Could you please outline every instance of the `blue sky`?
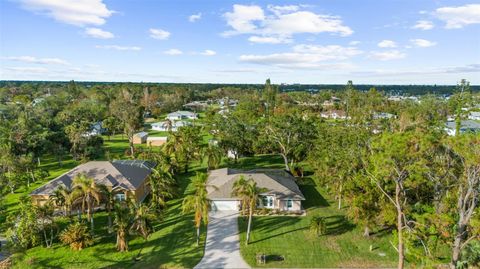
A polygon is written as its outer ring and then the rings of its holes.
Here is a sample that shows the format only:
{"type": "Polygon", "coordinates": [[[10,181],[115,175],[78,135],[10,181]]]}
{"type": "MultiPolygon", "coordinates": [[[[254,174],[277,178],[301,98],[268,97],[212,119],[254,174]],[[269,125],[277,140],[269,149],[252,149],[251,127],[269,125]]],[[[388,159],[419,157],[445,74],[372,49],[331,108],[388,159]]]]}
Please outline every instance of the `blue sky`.
{"type": "Polygon", "coordinates": [[[393,0],[265,1],[203,1],[197,0],[165,1],[143,0],[0,0],[0,79],[37,80],[128,81],[177,82],[263,83],[267,77],[276,83],[345,83],[348,79],[358,84],[454,84],[464,77],[474,84],[480,84],[480,2],[471,1],[393,0]]]}

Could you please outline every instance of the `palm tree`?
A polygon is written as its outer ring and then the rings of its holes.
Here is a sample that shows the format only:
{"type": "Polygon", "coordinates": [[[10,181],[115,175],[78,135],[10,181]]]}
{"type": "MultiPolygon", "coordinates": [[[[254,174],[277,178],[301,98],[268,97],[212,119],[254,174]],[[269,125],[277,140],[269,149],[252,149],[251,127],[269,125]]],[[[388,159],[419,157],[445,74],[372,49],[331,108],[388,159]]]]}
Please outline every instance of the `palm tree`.
{"type": "Polygon", "coordinates": [[[316,236],[322,235],[326,234],[327,228],[324,218],[320,217],[313,217],[310,222],[310,231],[316,236]]]}
{"type": "Polygon", "coordinates": [[[208,144],[203,150],[202,154],[203,156],[202,157],[207,160],[207,170],[208,172],[211,168],[215,169],[220,165],[222,158],[224,154],[223,150],[218,146],[212,144],[208,144]]]}
{"type": "Polygon", "coordinates": [[[86,204],[87,208],[87,219],[91,224],[91,231],[93,234],[94,227],[93,212],[92,208],[95,202],[99,204],[101,196],[99,189],[96,184],[93,178],[88,178],[85,174],[80,174],[73,179],[73,188],[81,190],[82,196],[82,210],[83,212],[86,204]]]}
{"type": "Polygon", "coordinates": [[[106,212],[107,210],[108,218],[108,232],[111,233],[112,231],[112,212],[115,202],[115,192],[110,188],[105,185],[102,184],[97,186],[101,194],[105,207],[106,212]]]}
{"type": "Polygon", "coordinates": [[[160,167],[156,166],[158,167],[154,169],[149,182],[151,190],[151,205],[155,210],[159,211],[166,206],[166,199],[173,198],[174,194],[174,186],[173,188],[175,182],[172,176],[168,170],[164,170],[164,167],[160,167]]]}
{"type": "Polygon", "coordinates": [[[154,215],[151,212],[150,208],[145,204],[133,202],[131,207],[131,211],[133,218],[132,224],[130,228],[130,232],[134,232],[142,236],[146,241],[153,230],[153,226],[150,222],[154,219],[154,215]]]}
{"type": "Polygon", "coordinates": [[[53,243],[53,240],[57,231],[53,231],[58,229],[56,223],[55,225],[54,216],[54,208],[52,204],[51,203],[47,203],[45,204],[37,207],[37,221],[39,224],[42,231],[45,243],[47,248],[51,247],[53,243]]]}
{"type": "Polygon", "coordinates": [[[260,194],[266,192],[267,190],[263,188],[259,188],[256,183],[253,179],[249,179],[245,190],[245,194],[248,199],[249,216],[247,230],[246,245],[248,245],[250,237],[252,220],[253,214],[254,211],[257,206],[260,194]]]}
{"type": "Polygon", "coordinates": [[[71,190],[62,186],[60,186],[55,190],[53,194],[49,199],[53,202],[55,206],[63,207],[65,217],[66,216],[71,217],[71,212],[73,205],[78,198],[82,195],[81,191],[79,189],[75,189],[71,190]]]}
{"type": "Polygon", "coordinates": [[[232,196],[235,196],[241,199],[241,205],[242,215],[246,216],[246,212],[248,205],[248,200],[249,198],[246,191],[248,187],[249,181],[245,179],[245,176],[241,175],[238,180],[235,181],[233,185],[232,192],[232,196]]]}
{"type": "Polygon", "coordinates": [[[208,212],[210,208],[210,200],[207,196],[207,174],[203,173],[198,173],[192,183],[195,187],[195,192],[185,197],[182,205],[182,209],[184,214],[194,212],[194,224],[197,231],[197,238],[196,242],[197,246],[199,245],[200,235],[200,228],[202,221],[206,226],[208,223],[208,212]]]}
{"type": "Polygon", "coordinates": [[[130,210],[127,206],[123,205],[116,204],[115,207],[115,215],[114,226],[116,230],[116,233],[117,237],[116,242],[117,250],[121,252],[126,251],[128,251],[128,249],[127,232],[131,222],[131,217],[130,210]]]}
{"type": "Polygon", "coordinates": [[[167,119],[163,122],[162,127],[165,127],[163,128],[167,129],[168,132],[171,132],[173,125],[173,121],[169,119],[167,119]]]}

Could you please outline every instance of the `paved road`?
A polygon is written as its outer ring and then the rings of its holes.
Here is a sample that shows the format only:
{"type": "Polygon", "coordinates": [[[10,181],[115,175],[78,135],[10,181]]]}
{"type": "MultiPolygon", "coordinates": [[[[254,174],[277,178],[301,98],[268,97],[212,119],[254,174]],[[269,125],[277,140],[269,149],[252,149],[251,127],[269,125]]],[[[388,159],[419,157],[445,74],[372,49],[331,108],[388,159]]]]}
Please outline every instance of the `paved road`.
{"type": "Polygon", "coordinates": [[[7,254],[5,249],[7,242],[6,238],[4,238],[0,236],[0,246],[1,244],[0,251],[0,261],[4,260],[3,259],[7,258],[7,254]]]}
{"type": "Polygon", "coordinates": [[[218,211],[215,213],[211,213],[208,226],[205,251],[204,257],[196,267],[195,265],[195,269],[206,268],[233,268],[237,269],[244,268],[251,268],[243,259],[240,254],[237,216],[238,218],[238,212],[234,211],[218,211]]]}

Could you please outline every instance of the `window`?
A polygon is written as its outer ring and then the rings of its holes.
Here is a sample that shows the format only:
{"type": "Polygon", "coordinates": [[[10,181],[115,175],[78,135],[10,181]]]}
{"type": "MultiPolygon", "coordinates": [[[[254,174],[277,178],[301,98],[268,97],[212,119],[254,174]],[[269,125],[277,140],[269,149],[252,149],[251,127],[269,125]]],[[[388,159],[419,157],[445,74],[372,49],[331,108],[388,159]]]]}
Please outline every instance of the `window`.
{"type": "Polygon", "coordinates": [[[289,198],[286,202],[287,211],[288,210],[290,210],[293,206],[293,201],[290,199],[289,198]]]}
{"type": "Polygon", "coordinates": [[[269,208],[273,208],[273,196],[263,196],[262,201],[263,208],[264,207],[269,208]]]}
{"type": "Polygon", "coordinates": [[[124,193],[117,193],[119,194],[115,194],[115,200],[118,201],[125,201],[126,199],[126,198],[124,193]]]}

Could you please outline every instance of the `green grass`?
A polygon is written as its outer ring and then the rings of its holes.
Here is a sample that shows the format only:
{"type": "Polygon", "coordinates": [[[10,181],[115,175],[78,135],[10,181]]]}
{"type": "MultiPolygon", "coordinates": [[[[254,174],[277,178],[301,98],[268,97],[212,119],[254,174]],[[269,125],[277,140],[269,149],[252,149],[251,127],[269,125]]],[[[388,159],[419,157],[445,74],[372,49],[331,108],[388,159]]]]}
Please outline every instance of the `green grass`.
{"type": "Polygon", "coordinates": [[[97,238],[95,245],[80,251],[74,251],[58,242],[50,249],[40,246],[28,250],[23,253],[15,254],[14,262],[14,268],[192,268],[203,258],[205,235],[205,229],[202,230],[201,244],[197,247],[195,243],[195,230],[193,226],[193,215],[181,215],[181,204],[183,195],[190,190],[189,186],[190,180],[194,175],[193,171],[178,177],[180,193],[177,198],[168,202],[168,208],[165,213],[162,220],[155,225],[155,231],[146,242],[141,237],[131,238],[129,245],[129,251],[125,253],[116,252],[114,234],[109,235],[106,230],[107,220],[105,213],[98,213],[95,217],[97,238]],[[135,263],[134,259],[139,254],[140,260],[135,263]]]}
{"type": "Polygon", "coordinates": [[[389,236],[381,233],[373,235],[368,240],[362,236],[362,230],[351,223],[345,218],[345,211],[336,209],[336,204],[311,180],[307,179],[299,186],[307,200],[302,204],[307,211],[307,216],[302,217],[284,216],[262,216],[254,217],[252,229],[251,242],[248,246],[245,246],[247,222],[243,217],[239,218],[239,224],[241,243],[241,254],[250,265],[256,267],[394,267],[396,263],[396,253],[389,242],[389,236]],[[322,216],[326,218],[327,226],[327,234],[316,238],[309,232],[309,223],[312,216],[322,216]],[[256,253],[263,253],[267,255],[284,255],[285,261],[269,261],[264,265],[256,265],[256,253]],[[370,244],[374,250],[370,252],[370,244]],[[385,256],[378,255],[385,254],[385,256]]]}

